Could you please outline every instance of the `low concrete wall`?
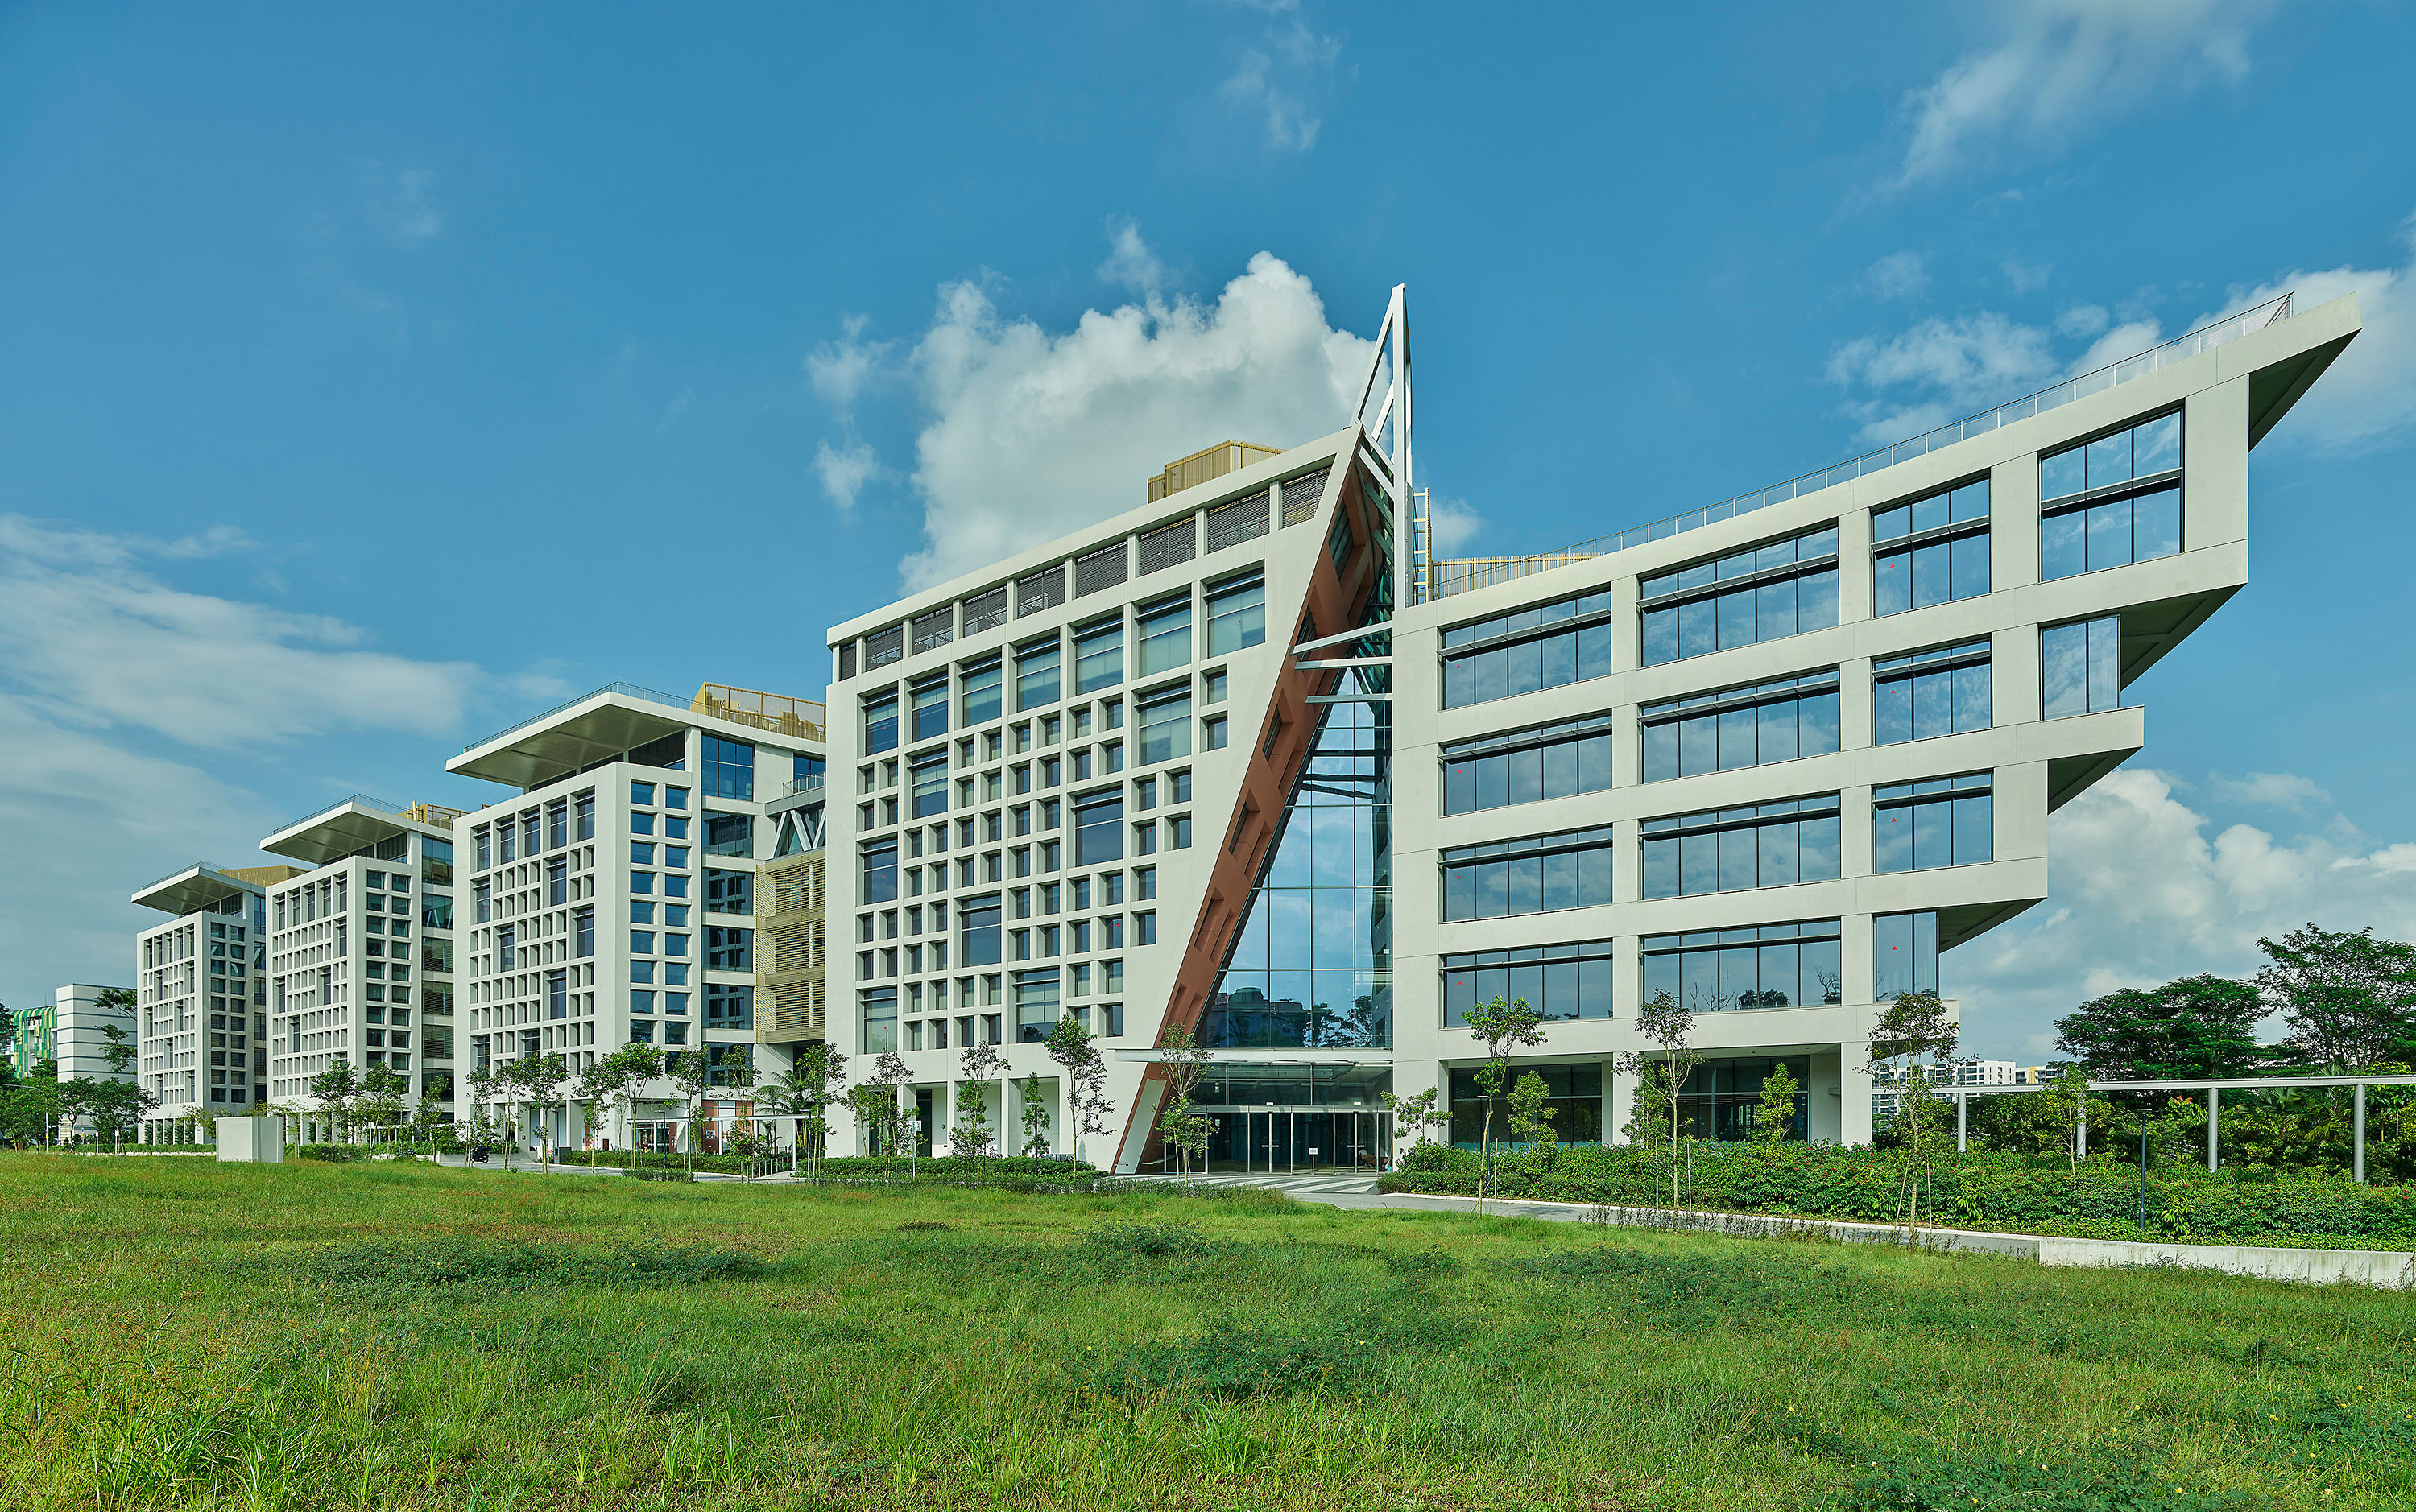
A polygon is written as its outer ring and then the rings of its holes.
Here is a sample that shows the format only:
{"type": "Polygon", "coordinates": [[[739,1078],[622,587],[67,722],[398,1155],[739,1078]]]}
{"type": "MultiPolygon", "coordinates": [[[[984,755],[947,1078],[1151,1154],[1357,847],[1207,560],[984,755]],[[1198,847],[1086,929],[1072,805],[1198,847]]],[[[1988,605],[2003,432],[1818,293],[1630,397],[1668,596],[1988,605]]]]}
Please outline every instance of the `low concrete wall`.
{"type": "Polygon", "coordinates": [[[215,1120],[216,1158],[221,1161],[262,1163],[282,1163],[284,1148],[284,1120],[277,1117],[222,1117],[215,1120]]]}
{"type": "Polygon", "coordinates": [[[2390,1289],[2416,1287],[2416,1253],[2401,1252],[2076,1239],[2045,1237],[2036,1241],[2042,1265],[2064,1266],[2167,1265],[2314,1284],[2354,1283],[2390,1289]]]}

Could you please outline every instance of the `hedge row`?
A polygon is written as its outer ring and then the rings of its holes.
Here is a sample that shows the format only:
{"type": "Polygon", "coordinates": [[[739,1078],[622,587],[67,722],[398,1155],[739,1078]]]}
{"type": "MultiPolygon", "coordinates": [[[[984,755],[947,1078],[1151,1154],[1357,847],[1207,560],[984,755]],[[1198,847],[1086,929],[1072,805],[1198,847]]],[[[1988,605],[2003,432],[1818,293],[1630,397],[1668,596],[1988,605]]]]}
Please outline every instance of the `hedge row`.
{"type": "MultiPolygon", "coordinates": [[[[2167,1238],[2233,1242],[2293,1235],[2357,1237],[2401,1246],[2416,1239],[2416,1188],[2361,1186],[2336,1175],[2249,1169],[2209,1174],[2187,1167],[2151,1168],[2146,1178],[2146,1216],[2151,1232],[2167,1238]]],[[[2062,1159],[1950,1151],[1935,1164],[1924,1198],[1940,1221],[1959,1227],[2084,1234],[2137,1233],[2141,1204],[2140,1169],[2111,1155],[2091,1158],[2076,1173],[2062,1159]]],[[[1712,1144],[1693,1147],[1692,1205],[1709,1209],[1889,1221],[1898,1217],[1900,1158],[1892,1151],[1794,1145],[1776,1147],[1712,1144]]],[[[1537,1200],[1643,1205],[1656,1200],[1651,1152],[1633,1146],[1567,1145],[1547,1152],[1523,1151],[1498,1160],[1492,1192],[1537,1200]]],[[[1479,1164],[1474,1153],[1425,1144],[1409,1152],[1402,1170],[1382,1179],[1386,1191],[1473,1194],[1479,1164]]]]}

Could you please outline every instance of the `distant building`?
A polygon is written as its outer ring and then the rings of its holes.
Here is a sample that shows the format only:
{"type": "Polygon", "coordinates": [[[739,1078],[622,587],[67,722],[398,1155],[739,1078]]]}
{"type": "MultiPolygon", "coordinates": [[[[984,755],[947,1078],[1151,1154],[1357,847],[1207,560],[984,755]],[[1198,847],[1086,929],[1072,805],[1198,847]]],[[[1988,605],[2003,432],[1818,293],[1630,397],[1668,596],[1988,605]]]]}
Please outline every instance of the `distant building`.
{"type": "Polygon", "coordinates": [[[206,1133],[206,1119],[237,1112],[263,1099],[266,1070],[265,888],[300,874],[294,867],[225,868],[200,861],[136,891],[131,901],[169,915],[171,920],[137,935],[135,951],[140,1080],[159,1103],[143,1133],[146,1142],[183,1141],[206,1133]]]}

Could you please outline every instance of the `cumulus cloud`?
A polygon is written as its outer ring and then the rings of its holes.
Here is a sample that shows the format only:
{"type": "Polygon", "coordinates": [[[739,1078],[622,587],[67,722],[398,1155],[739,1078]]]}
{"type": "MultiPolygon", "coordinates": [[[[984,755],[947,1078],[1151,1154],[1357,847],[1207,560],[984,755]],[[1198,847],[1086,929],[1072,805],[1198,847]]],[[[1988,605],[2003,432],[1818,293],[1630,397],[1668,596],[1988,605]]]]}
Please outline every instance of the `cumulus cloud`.
{"type": "Polygon", "coordinates": [[[2060,368],[2049,332],[1994,311],[1982,311],[1972,315],[1926,319],[1892,337],[1862,337],[1835,347],[1825,368],[1828,381],[1840,387],[1880,391],[1870,397],[1848,402],[1847,413],[1861,422],[1856,439],[1870,446],[1888,444],[2045,385],[2060,368]]]}
{"type": "Polygon", "coordinates": [[[2295,292],[2294,307],[2304,311],[2349,292],[2358,294],[2364,328],[2277,431],[2275,437],[2333,453],[2357,453],[2404,443],[2416,429],[2416,214],[2399,227],[2408,256],[2398,266],[2368,269],[2346,265],[2320,271],[2295,270],[2255,287],[2235,288],[2223,307],[2201,317],[2193,326],[2261,305],[2286,292],[2295,292]]]}
{"type": "Polygon", "coordinates": [[[827,442],[818,443],[813,468],[826,496],[842,510],[853,511],[865,487],[883,471],[870,445],[852,436],[836,448],[827,442]]]}
{"type": "Polygon", "coordinates": [[[842,511],[853,511],[866,486],[885,472],[873,448],[857,434],[854,412],[857,399],[889,374],[894,343],[868,341],[864,337],[869,319],[860,314],[844,318],[840,340],[822,342],[804,361],[814,393],[831,407],[842,431],[838,444],[819,442],[812,468],[827,498],[842,511]]]}
{"type": "Polygon", "coordinates": [[[1125,287],[1143,294],[1157,293],[1169,281],[1168,270],[1140,232],[1137,223],[1127,218],[1110,223],[1110,253],[1095,270],[1102,281],[1125,287]]]}
{"type": "Polygon", "coordinates": [[[1237,107],[1260,115],[1266,147],[1278,152],[1305,153],[1313,147],[1323,122],[1310,100],[1333,85],[1341,49],[1340,38],[1319,34],[1306,24],[1297,0],[1242,0],[1245,5],[1268,18],[1260,46],[1246,48],[1221,91],[1237,107]]]}
{"type": "Polygon", "coordinates": [[[1087,310],[1070,331],[1051,333],[1031,320],[1003,317],[982,285],[964,280],[943,287],[934,319],[904,361],[926,418],[918,437],[913,484],[925,502],[924,546],[901,563],[901,577],[912,591],[1143,502],[1145,480],[1171,459],[1228,437],[1274,445],[1292,445],[1345,425],[1373,353],[1371,342],[1328,324],[1322,302],[1306,278],[1263,251],[1211,302],[1155,296],[1109,311],[1087,310]]]}
{"type": "Polygon", "coordinates": [[[137,726],[194,746],[221,749],[285,741],[348,727],[430,734],[453,730],[488,681],[473,665],[419,662],[363,648],[363,632],[341,621],[177,590],[144,566],[145,560],[192,558],[234,548],[241,536],[222,531],[163,544],[0,515],[0,649],[9,677],[42,718],[82,728],[137,726]]]}
{"type": "Polygon", "coordinates": [[[2207,82],[2237,86],[2251,71],[2250,38],[2276,7],[2271,0],[2018,0],[1995,9],[2005,29],[1996,40],[1960,58],[1904,101],[1910,138],[1895,184],[1904,187],[2022,153],[2050,150],[2141,101],[2170,100],[2207,82]]]}
{"type": "Polygon", "coordinates": [[[2331,794],[2310,780],[2293,773],[2252,772],[2237,778],[2218,774],[2208,779],[2206,791],[2219,800],[2242,805],[2279,807],[2303,815],[2312,806],[2330,803],[2331,794]]]}
{"type": "MultiPolygon", "coordinates": [[[[2336,813],[2317,831],[2285,837],[2242,822],[2221,829],[2177,796],[2178,780],[2153,770],[2122,770],[2108,776],[2050,818],[2051,896],[2030,913],[1948,955],[1948,989],[1961,999],[1966,1043],[1972,1053],[2036,1059],[2052,1054],[2052,1021],[2091,996],[2201,972],[2244,977],[2262,964],[2255,941],[2313,920],[2330,929],[2373,928],[2394,938],[2416,937],[2416,844],[2374,845],[2336,813]]],[[[2319,786],[2293,773],[2259,773],[2242,780],[2238,790],[2291,810],[2328,808],[2319,786]]]]}
{"type": "Polygon", "coordinates": [[[1428,497],[1429,523],[1432,535],[1431,549],[1434,556],[1441,558],[1456,555],[1478,533],[1485,524],[1484,517],[1465,499],[1430,492],[1428,497]]]}
{"type": "Polygon", "coordinates": [[[1882,301],[1916,297],[1927,288],[1929,280],[1925,254],[1906,248],[1874,262],[1859,282],[1862,290],[1873,298],[1882,301]]]}

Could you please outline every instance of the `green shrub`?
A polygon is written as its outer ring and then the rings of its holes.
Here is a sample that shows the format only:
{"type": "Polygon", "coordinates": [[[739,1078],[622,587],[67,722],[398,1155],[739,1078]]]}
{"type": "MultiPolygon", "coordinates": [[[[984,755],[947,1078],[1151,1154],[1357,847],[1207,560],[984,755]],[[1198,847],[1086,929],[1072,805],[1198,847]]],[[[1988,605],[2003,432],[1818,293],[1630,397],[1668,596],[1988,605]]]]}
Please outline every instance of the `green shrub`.
{"type": "Polygon", "coordinates": [[[295,1146],[293,1151],[296,1159],[332,1163],[348,1163],[367,1160],[370,1153],[368,1146],[345,1145],[317,1144],[295,1146]]]}

